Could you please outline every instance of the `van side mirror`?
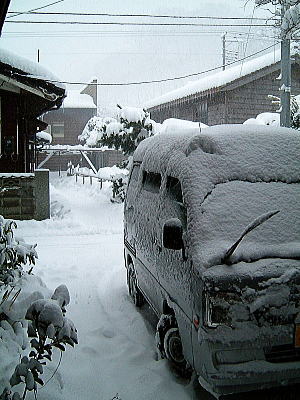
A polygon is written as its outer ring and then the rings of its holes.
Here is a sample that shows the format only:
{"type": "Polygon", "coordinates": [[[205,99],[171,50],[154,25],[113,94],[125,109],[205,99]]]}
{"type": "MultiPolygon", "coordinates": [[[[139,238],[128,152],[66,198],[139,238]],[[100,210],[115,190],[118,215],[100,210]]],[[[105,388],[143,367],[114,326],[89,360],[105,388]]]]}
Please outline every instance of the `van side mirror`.
{"type": "Polygon", "coordinates": [[[177,218],[173,218],[166,221],[163,226],[163,246],[166,248],[175,250],[179,250],[183,248],[183,241],[182,237],[183,233],[183,229],[181,221],[177,218]]]}

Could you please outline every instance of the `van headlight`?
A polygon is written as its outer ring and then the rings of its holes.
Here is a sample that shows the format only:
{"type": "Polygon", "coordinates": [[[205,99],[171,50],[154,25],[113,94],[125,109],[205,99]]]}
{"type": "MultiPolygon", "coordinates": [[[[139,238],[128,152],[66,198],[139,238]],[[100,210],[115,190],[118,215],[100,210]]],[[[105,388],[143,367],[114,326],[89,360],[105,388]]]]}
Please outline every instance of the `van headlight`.
{"type": "Polygon", "coordinates": [[[240,297],[236,293],[220,292],[205,292],[205,324],[207,327],[214,328],[223,325],[231,326],[234,318],[235,310],[238,311],[241,301],[240,297]]]}

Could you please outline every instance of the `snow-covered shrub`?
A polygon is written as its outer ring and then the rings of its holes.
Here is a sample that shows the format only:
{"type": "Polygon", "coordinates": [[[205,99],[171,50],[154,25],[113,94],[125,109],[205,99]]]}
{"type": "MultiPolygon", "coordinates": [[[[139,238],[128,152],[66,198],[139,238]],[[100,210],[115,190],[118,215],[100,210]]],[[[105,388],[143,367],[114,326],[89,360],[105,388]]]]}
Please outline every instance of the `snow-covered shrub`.
{"type": "MultiPolygon", "coordinates": [[[[280,118],[281,102],[280,97],[272,95],[268,95],[268,98],[271,100],[272,104],[276,104],[278,107],[278,111],[275,113],[267,112],[258,114],[256,118],[251,118],[245,121],[244,124],[272,125],[276,126],[280,126],[280,118]]],[[[300,95],[297,96],[291,95],[290,102],[290,110],[291,120],[290,124],[291,128],[299,130],[300,128],[300,95]]]]}
{"type": "Polygon", "coordinates": [[[36,245],[30,245],[14,235],[15,222],[6,220],[0,215],[0,348],[1,359],[0,368],[0,400],[12,400],[25,399],[27,391],[37,392],[37,384],[43,385],[41,377],[46,359],[51,361],[53,348],[57,348],[61,351],[65,351],[65,343],[74,346],[77,342],[77,332],[73,322],[65,317],[66,307],[70,300],[69,292],[65,285],[58,286],[50,299],[44,297],[43,292],[48,296],[47,289],[40,279],[31,274],[32,267],[26,273],[23,267],[27,264],[34,264],[37,254],[35,249],[36,245]],[[16,385],[17,391],[13,390],[16,385]],[[19,392],[22,391],[22,398],[19,392]]]}
{"type": "Polygon", "coordinates": [[[20,238],[16,238],[14,235],[13,228],[16,228],[16,224],[14,221],[6,220],[0,215],[0,287],[13,281],[16,277],[20,277],[22,270],[22,265],[24,265],[28,262],[34,264],[37,257],[37,254],[35,250],[36,245],[28,245],[20,238]]]}
{"type": "Polygon", "coordinates": [[[90,147],[101,147],[100,142],[102,136],[106,131],[106,127],[111,124],[117,123],[117,119],[109,117],[102,118],[104,117],[93,116],[87,123],[82,133],[78,137],[79,141],[83,142],[85,144],[90,147]]]}
{"type": "Polygon", "coordinates": [[[155,122],[151,120],[148,112],[141,108],[125,107],[118,105],[119,109],[116,119],[109,117],[104,118],[100,117],[94,117],[89,120],[81,135],[78,138],[87,145],[91,147],[101,147],[106,146],[113,149],[120,150],[125,154],[132,154],[140,141],[153,134],[155,122]]]}

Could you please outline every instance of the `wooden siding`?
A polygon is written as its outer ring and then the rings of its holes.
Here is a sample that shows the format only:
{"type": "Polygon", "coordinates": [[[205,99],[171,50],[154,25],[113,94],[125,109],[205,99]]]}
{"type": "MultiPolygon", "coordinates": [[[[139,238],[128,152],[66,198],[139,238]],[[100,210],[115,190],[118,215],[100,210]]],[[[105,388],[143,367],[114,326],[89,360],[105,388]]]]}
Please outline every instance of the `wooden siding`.
{"type": "Polygon", "coordinates": [[[9,178],[0,177],[0,185],[1,189],[0,196],[0,214],[6,218],[17,219],[30,219],[34,218],[35,212],[34,182],[34,176],[30,177],[7,177],[9,178]]]}
{"type": "Polygon", "coordinates": [[[43,116],[43,121],[50,125],[54,123],[64,123],[64,138],[53,138],[52,144],[63,144],[74,145],[79,144],[78,136],[81,134],[85,126],[89,119],[96,115],[97,109],[90,109],[60,108],[62,109],[52,111],[48,113],[43,116]]]}
{"type": "MultiPolygon", "coordinates": [[[[149,109],[152,119],[161,123],[168,118],[177,118],[206,123],[210,125],[238,123],[242,123],[249,118],[255,118],[259,113],[266,112],[275,112],[279,107],[271,103],[268,95],[280,96],[279,88],[281,81],[277,79],[280,73],[280,67],[278,63],[277,69],[273,66],[264,70],[264,76],[261,70],[246,79],[239,79],[239,82],[229,84],[222,89],[218,88],[214,92],[200,93],[167,104],[163,104],[149,109]],[[207,103],[207,114],[203,111],[205,103],[207,103]]],[[[296,63],[292,65],[292,94],[300,94],[300,66],[296,63]]]]}

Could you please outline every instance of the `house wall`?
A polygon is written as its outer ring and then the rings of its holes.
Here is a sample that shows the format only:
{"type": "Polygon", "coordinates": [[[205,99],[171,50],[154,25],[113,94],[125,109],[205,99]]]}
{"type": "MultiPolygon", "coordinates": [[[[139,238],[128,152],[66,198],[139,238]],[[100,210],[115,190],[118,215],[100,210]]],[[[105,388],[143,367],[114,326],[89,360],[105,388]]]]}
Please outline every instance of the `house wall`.
{"type": "MultiPolygon", "coordinates": [[[[162,105],[150,108],[151,118],[160,123],[169,118],[179,118],[194,121],[200,121],[209,125],[237,123],[242,123],[249,118],[255,118],[259,113],[266,112],[274,112],[278,109],[278,105],[274,105],[268,97],[269,94],[279,96],[280,81],[276,79],[280,72],[279,68],[274,72],[270,73],[251,82],[243,84],[243,78],[234,86],[229,84],[221,91],[213,93],[200,97],[200,94],[181,99],[170,104],[162,105]],[[207,108],[204,107],[207,103],[207,108]]],[[[292,66],[292,94],[300,94],[300,68],[297,63],[292,66]]]]}
{"type": "Polygon", "coordinates": [[[62,109],[52,111],[48,113],[43,116],[43,121],[50,125],[54,123],[64,123],[64,137],[53,137],[52,145],[59,144],[63,144],[74,145],[79,144],[78,137],[82,132],[85,126],[89,119],[96,115],[97,109],[69,108],[60,108],[62,109]]]}

